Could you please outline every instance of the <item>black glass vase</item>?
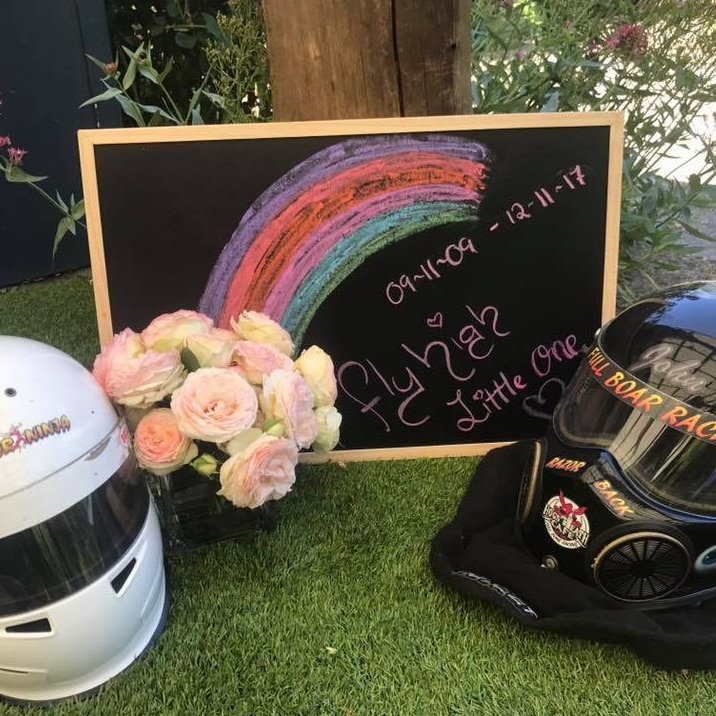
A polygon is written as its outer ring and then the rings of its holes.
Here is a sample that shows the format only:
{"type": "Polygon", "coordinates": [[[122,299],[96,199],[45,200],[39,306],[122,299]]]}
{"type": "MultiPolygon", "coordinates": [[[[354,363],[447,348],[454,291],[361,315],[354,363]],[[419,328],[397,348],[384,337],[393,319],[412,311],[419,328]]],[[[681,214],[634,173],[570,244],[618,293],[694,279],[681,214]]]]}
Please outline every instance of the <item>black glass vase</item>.
{"type": "Polygon", "coordinates": [[[164,476],[146,475],[158,514],[163,534],[165,554],[172,555],[228,539],[245,539],[260,533],[270,532],[276,525],[276,508],[272,501],[254,509],[237,507],[216,492],[221,488],[217,479],[201,475],[190,466],[186,465],[164,476]]]}

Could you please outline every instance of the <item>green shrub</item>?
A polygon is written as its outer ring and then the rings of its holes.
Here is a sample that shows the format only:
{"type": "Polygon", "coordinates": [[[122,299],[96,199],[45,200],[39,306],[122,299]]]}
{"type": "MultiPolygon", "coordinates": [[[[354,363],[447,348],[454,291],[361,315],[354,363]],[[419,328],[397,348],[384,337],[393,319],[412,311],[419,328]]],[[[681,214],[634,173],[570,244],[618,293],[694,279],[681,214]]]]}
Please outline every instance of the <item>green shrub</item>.
{"type": "MultiPolygon", "coordinates": [[[[226,0],[105,0],[111,43],[119,72],[126,73],[132,60],[127,51],[134,53],[141,47],[145,49],[150,48],[155,66],[168,70],[164,79],[164,87],[177,107],[187,107],[197,87],[202,86],[209,66],[204,52],[209,40],[218,36],[216,14],[228,7],[226,0]]],[[[163,106],[167,97],[156,84],[140,75],[135,80],[128,94],[131,99],[141,104],[163,106]]]]}
{"type": "Polygon", "coordinates": [[[716,204],[716,187],[710,186],[716,176],[713,127],[699,121],[716,98],[716,6],[696,0],[472,0],[473,97],[476,113],[588,110],[592,111],[623,111],[625,118],[625,146],[620,244],[620,292],[629,300],[628,278],[636,271],[649,275],[654,268],[671,269],[679,255],[693,250],[680,243],[682,229],[706,239],[690,222],[693,207],[716,204]],[[664,163],[687,145],[693,156],[689,181],[680,183],[674,175],[679,166],[664,170],[664,163]]]}
{"type": "Polygon", "coordinates": [[[217,14],[217,36],[208,42],[206,55],[212,70],[211,84],[216,97],[220,98],[223,115],[222,122],[240,122],[270,119],[272,114],[266,39],[260,0],[228,0],[228,11],[217,14]]]}

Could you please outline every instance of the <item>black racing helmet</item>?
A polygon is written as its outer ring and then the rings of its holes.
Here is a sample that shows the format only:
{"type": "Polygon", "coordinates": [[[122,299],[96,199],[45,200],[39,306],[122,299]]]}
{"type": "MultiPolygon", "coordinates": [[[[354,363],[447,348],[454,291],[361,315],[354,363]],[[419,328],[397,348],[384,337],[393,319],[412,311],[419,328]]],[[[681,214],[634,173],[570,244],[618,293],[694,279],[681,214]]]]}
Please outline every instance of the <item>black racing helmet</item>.
{"type": "Polygon", "coordinates": [[[561,441],[573,448],[598,448],[612,455],[634,490],[658,509],[677,516],[716,517],[716,281],[702,281],[678,285],[637,302],[609,322],[598,332],[593,346],[570,383],[554,414],[553,429],[561,441]]]}

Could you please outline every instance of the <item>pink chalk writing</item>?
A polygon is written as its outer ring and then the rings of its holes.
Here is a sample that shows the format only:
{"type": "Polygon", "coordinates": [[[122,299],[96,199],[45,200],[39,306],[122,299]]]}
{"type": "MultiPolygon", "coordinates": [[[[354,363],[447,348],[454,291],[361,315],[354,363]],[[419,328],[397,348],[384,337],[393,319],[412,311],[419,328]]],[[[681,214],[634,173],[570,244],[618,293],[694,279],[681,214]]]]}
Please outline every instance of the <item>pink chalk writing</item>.
{"type": "MultiPolygon", "coordinates": [[[[586,179],[582,167],[578,164],[571,169],[561,174],[554,185],[537,187],[528,198],[523,198],[513,201],[508,209],[503,212],[508,223],[513,225],[532,218],[536,211],[544,210],[556,204],[559,193],[564,190],[571,191],[586,186],[586,179]]],[[[499,229],[501,225],[499,220],[493,222],[489,227],[489,231],[493,232],[499,229]]]]}
{"type": "Polygon", "coordinates": [[[403,356],[400,367],[388,372],[368,358],[344,361],[335,372],[341,393],[359,407],[360,414],[378,422],[386,433],[397,427],[418,428],[435,419],[433,413],[442,406],[442,420],[450,416],[459,432],[470,433],[513,404],[533,417],[547,417],[564,390],[564,382],[552,375],[559,364],[577,358],[580,353],[577,340],[573,334],[540,343],[526,353],[523,372],[488,366],[486,374],[484,361],[513,334],[496,305],[479,306],[465,305],[459,315],[447,316],[438,310],[423,323],[431,338],[423,342],[398,341],[391,351],[403,356]]]}
{"type": "Polygon", "coordinates": [[[393,305],[400,305],[408,293],[417,293],[421,285],[430,282],[441,279],[443,275],[442,271],[451,267],[460,266],[467,254],[478,254],[472,239],[464,237],[456,242],[449,244],[441,255],[436,258],[426,260],[408,273],[403,273],[394,281],[388,283],[385,290],[386,299],[393,305]]]}

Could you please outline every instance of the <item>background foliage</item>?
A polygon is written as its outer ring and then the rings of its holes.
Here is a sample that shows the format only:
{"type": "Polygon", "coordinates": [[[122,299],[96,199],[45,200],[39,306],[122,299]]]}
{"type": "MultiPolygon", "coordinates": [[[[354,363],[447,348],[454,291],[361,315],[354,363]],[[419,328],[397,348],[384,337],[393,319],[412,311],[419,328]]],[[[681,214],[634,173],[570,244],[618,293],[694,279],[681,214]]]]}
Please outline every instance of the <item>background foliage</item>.
{"type": "Polygon", "coordinates": [[[476,112],[591,111],[624,111],[625,128],[620,247],[620,290],[628,293],[628,279],[635,270],[648,276],[652,270],[675,268],[679,255],[697,250],[680,243],[681,230],[708,239],[692,224],[692,210],[699,206],[714,206],[716,200],[714,146],[713,114],[716,100],[716,5],[696,0],[538,0],[472,0],[473,97],[476,112]],[[667,161],[685,149],[690,156],[688,181],[677,164],[664,172],[667,161]]]}
{"type": "MultiPolygon", "coordinates": [[[[716,3],[699,0],[472,0],[471,37],[474,112],[483,113],[601,110],[625,112],[625,136],[621,217],[619,284],[621,301],[631,300],[629,285],[634,274],[677,269],[680,256],[700,250],[681,241],[684,231],[702,239],[714,240],[694,226],[693,210],[716,205],[716,169],[714,115],[716,95],[716,3]],[[674,163],[675,155],[691,158],[687,169],[674,163]]],[[[271,120],[272,112],[266,37],[259,0],[106,0],[114,58],[89,58],[103,74],[104,92],[86,102],[119,101],[128,125],[221,123],[271,120]]],[[[55,245],[83,217],[74,205],[64,210],[55,245]]]]}

